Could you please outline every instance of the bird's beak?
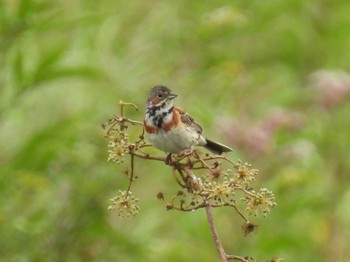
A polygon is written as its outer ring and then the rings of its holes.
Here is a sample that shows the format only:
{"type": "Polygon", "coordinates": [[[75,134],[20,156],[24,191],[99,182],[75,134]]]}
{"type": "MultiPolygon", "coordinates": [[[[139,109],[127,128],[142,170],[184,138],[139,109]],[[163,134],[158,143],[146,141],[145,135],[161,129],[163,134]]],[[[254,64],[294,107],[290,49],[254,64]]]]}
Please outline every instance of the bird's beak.
{"type": "Polygon", "coordinates": [[[178,94],[170,93],[167,98],[167,99],[172,100],[176,98],[178,96],[176,95],[178,94]]]}

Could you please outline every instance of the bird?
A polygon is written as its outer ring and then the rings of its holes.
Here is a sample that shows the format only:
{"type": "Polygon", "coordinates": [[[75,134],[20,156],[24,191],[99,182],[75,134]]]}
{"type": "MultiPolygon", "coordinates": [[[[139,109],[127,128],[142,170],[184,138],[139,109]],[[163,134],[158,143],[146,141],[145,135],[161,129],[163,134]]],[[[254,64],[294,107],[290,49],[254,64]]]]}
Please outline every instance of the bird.
{"type": "Polygon", "coordinates": [[[150,143],[156,148],[169,154],[168,157],[172,154],[180,154],[186,152],[192,153],[196,146],[201,146],[205,148],[215,155],[220,155],[226,152],[234,151],[230,147],[213,141],[205,137],[203,133],[203,128],[186,112],[174,105],[174,101],[177,95],[170,90],[167,86],[161,85],[157,85],[150,90],[146,106],[146,111],[144,121],[144,129],[150,143]]]}

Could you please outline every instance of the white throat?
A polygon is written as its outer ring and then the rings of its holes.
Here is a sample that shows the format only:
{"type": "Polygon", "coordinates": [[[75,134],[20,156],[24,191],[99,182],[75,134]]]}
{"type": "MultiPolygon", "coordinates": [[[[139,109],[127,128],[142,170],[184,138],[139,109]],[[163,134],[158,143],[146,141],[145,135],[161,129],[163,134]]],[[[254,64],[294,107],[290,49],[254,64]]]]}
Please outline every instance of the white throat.
{"type": "Polygon", "coordinates": [[[160,128],[165,123],[167,123],[171,121],[173,116],[173,112],[172,111],[174,106],[173,105],[173,100],[165,100],[162,104],[156,105],[148,105],[147,110],[145,118],[147,124],[154,127],[160,128]]]}

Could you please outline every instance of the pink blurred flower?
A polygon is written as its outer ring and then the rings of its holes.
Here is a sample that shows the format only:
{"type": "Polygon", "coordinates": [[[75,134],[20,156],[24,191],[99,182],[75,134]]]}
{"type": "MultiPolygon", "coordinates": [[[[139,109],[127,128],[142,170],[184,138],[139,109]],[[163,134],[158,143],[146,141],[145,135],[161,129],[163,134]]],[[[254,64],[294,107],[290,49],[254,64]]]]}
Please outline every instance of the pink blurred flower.
{"type": "Polygon", "coordinates": [[[271,151],[275,144],[274,137],[275,134],[279,129],[284,128],[291,131],[298,129],[304,126],[305,118],[302,113],[290,111],[278,108],[271,111],[264,120],[258,123],[252,124],[246,119],[241,119],[236,121],[227,117],[223,117],[218,119],[217,123],[222,136],[226,137],[229,142],[232,146],[244,151],[248,154],[254,156],[264,155],[271,151]]]}
{"type": "Polygon", "coordinates": [[[310,75],[310,84],[313,89],[317,92],[317,103],[321,106],[325,108],[329,108],[334,106],[349,99],[350,97],[350,75],[343,71],[334,71],[320,70],[315,72],[310,75]]]}

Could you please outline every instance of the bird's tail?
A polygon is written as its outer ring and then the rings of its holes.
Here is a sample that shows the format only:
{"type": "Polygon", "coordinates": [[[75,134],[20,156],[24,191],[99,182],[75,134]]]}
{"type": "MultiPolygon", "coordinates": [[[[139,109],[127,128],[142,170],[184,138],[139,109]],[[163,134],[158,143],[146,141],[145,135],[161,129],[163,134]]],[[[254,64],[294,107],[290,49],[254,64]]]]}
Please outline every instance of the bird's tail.
{"type": "Polygon", "coordinates": [[[234,150],[229,147],[224,145],[216,142],[214,142],[206,138],[206,145],[204,147],[208,149],[210,151],[215,154],[221,155],[222,153],[227,152],[233,151],[234,150]]]}

